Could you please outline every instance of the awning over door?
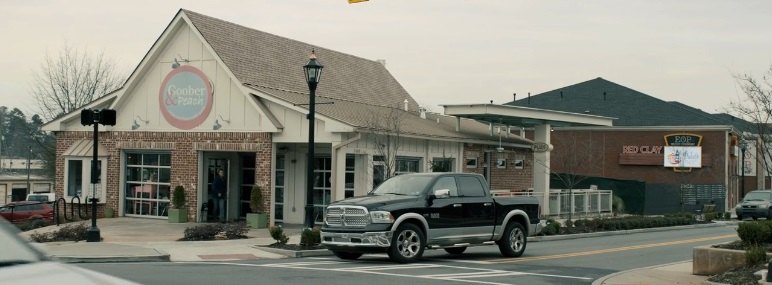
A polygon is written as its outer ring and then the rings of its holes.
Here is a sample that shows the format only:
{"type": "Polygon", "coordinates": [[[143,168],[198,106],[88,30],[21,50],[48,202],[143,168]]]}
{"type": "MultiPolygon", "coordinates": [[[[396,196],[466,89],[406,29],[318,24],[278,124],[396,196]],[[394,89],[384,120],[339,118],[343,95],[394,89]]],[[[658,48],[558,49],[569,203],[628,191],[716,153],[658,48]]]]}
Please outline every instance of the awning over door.
{"type": "MultiPolygon", "coordinates": [[[[93,156],[93,150],[94,144],[93,140],[87,139],[82,139],[77,141],[64,152],[63,156],[85,157],[89,157],[93,156]]],[[[109,156],[107,151],[105,147],[100,144],[96,147],[98,147],[98,157],[105,157],[109,156]]]]}

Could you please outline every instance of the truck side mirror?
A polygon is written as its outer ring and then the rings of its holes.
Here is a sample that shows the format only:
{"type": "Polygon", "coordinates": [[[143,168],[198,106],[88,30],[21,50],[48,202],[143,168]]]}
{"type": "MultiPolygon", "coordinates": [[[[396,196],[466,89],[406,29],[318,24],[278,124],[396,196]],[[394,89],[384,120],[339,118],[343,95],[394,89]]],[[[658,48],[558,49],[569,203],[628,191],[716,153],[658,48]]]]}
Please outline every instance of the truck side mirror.
{"type": "Polygon", "coordinates": [[[437,189],[439,190],[434,190],[433,195],[434,198],[436,199],[440,199],[449,198],[450,196],[450,190],[448,189],[437,189]]]}

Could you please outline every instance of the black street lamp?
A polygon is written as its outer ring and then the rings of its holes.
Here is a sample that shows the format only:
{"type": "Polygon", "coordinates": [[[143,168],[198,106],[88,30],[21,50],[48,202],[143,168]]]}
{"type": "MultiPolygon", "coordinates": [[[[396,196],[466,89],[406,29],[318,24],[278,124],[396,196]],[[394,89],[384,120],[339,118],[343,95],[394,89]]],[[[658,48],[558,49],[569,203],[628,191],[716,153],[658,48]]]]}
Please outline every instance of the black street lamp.
{"type": "Polygon", "coordinates": [[[101,176],[100,165],[98,159],[98,124],[114,126],[116,122],[116,111],[109,109],[96,110],[86,109],[81,110],[81,124],[85,126],[89,125],[93,125],[93,157],[91,163],[91,172],[92,194],[90,201],[92,206],[91,209],[92,226],[87,231],[86,242],[100,242],[101,240],[100,231],[96,224],[97,206],[98,198],[96,198],[96,187],[101,181],[101,176]]]}
{"type": "Polygon", "coordinates": [[[741,157],[741,181],[740,183],[741,197],[745,195],[745,163],[746,157],[747,143],[744,139],[740,141],[741,157]]]}
{"type": "Polygon", "coordinates": [[[314,170],[314,146],[315,140],[314,136],[315,114],[315,91],[320,78],[323,67],[317,60],[313,49],[308,62],[304,67],[303,65],[306,80],[310,91],[309,103],[308,124],[309,125],[307,162],[307,187],[305,213],[305,222],[304,224],[306,228],[313,228],[314,224],[313,182],[314,170]]]}

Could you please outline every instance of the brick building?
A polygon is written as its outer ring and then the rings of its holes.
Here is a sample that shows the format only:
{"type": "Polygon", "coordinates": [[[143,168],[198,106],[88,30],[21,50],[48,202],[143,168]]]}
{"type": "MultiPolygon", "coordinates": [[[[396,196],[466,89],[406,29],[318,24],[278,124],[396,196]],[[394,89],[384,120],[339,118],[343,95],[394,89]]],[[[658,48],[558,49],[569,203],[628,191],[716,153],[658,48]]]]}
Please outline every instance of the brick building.
{"type": "Polygon", "coordinates": [[[91,127],[79,125],[79,109],[47,123],[43,130],[53,131],[57,139],[57,167],[55,189],[57,196],[66,198],[91,196],[92,186],[89,179],[91,154],[94,148],[98,148],[102,179],[95,192],[100,199],[99,213],[109,206],[122,216],[167,218],[172,189],[182,185],[186,192],[189,221],[209,221],[215,218],[211,185],[218,170],[226,172],[226,220],[241,219],[249,209],[248,196],[254,184],[262,187],[272,223],[302,223],[306,196],[306,164],[314,163],[313,203],[317,211],[332,201],[366,193],[390,174],[436,171],[479,171],[491,178],[493,188],[519,190],[532,187],[532,141],[515,135],[501,136],[494,134],[491,126],[471,120],[424,112],[381,63],[266,33],[186,10],[180,10],[142,60],[122,88],[95,100],[82,108],[91,109],[116,109],[116,126],[101,126],[98,144],[94,146],[91,127]],[[313,49],[325,68],[316,93],[315,156],[312,162],[306,161],[309,124],[307,119],[309,95],[302,69],[313,49]],[[384,153],[382,146],[395,142],[397,147],[384,153]]]}
{"type": "MultiPolygon", "coordinates": [[[[601,78],[588,81],[512,101],[506,105],[614,117],[613,127],[553,126],[551,139],[554,146],[551,157],[552,173],[571,173],[587,176],[645,182],[645,201],[625,201],[645,204],[644,213],[655,214],[699,209],[702,203],[717,203],[719,209],[731,209],[744,196],[743,189],[747,192],[763,185],[763,181],[757,177],[754,168],[763,161],[755,159],[752,137],[746,134],[754,129],[750,123],[726,114],[712,114],[675,102],[667,102],[601,78]],[[700,156],[695,167],[669,167],[668,147],[676,147],[698,150],[700,156]],[[744,177],[740,172],[740,144],[743,140],[750,146],[745,160],[747,167],[744,177]]],[[[674,151],[684,151],[683,148],[669,148],[674,151]]]]}

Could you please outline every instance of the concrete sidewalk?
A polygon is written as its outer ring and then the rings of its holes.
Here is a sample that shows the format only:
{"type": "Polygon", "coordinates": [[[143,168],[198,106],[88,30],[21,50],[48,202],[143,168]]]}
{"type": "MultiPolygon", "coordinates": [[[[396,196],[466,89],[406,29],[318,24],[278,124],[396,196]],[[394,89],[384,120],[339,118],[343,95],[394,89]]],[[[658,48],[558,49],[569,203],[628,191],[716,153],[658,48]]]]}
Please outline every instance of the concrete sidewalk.
{"type": "MultiPolygon", "coordinates": [[[[275,243],[267,229],[252,229],[247,233],[248,239],[207,241],[178,241],[183,235],[185,228],[201,225],[197,223],[185,223],[181,224],[169,223],[165,220],[145,219],[120,217],[122,218],[101,219],[97,222],[103,241],[94,243],[82,242],[62,242],[39,244],[34,244],[55,259],[65,262],[143,262],[162,261],[185,262],[208,261],[226,261],[285,258],[286,256],[272,253],[259,247],[275,243]]],[[[604,284],[708,284],[707,277],[691,275],[692,265],[691,261],[681,262],[619,272],[598,279],[593,284],[597,285],[604,284]]],[[[603,232],[579,235],[539,237],[528,238],[532,242],[577,238],[604,235],[603,232]]],[[[290,237],[290,244],[299,244],[301,227],[297,225],[287,225],[284,232],[290,237]]],[[[60,226],[49,226],[22,234],[27,239],[31,233],[58,230],[60,226]]],[[[684,228],[724,226],[724,223],[697,225],[670,228],[669,231],[684,228]]],[[[632,230],[604,233],[608,235],[631,234],[642,230],[632,230]]],[[[669,229],[664,228],[648,229],[648,231],[663,231],[669,229]]]]}
{"type": "Polygon", "coordinates": [[[674,263],[635,269],[619,272],[602,277],[593,282],[592,285],[632,285],[637,284],[644,285],[676,285],[674,284],[684,285],[688,284],[691,285],[716,284],[707,281],[708,276],[704,276],[692,275],[692,261],[683,261],[674,263]]]}
{"type": "MultiPolygon", "coordinates": [[[[99,219],[97,223],[103,242],[58,242],[38,244],[33,244],[55,259],[65,262],[137,262],[160,261],[225,261],[270,258],[282,258],[285,256],[258,249],[262,246],[271,244],[275,242],[270,236],[268,229],[250,229],[247,235],[248,239],[207,241],[177,241],[184,236],[185,228],[201,225],[200,223],[169,223],[165,220],[130,218],[99,219]]],[[[297,226],[287,226],[284,233],[290,237],[290,243],[299,243],[301,228],[297,226]]],[[[27,238],[34,232],[45,232],[58,230],[61,226],[50,226],[22,233],[22,237],[27,238]]],[[[89,226],[91,222],[84,222],[89,226]]]]}

